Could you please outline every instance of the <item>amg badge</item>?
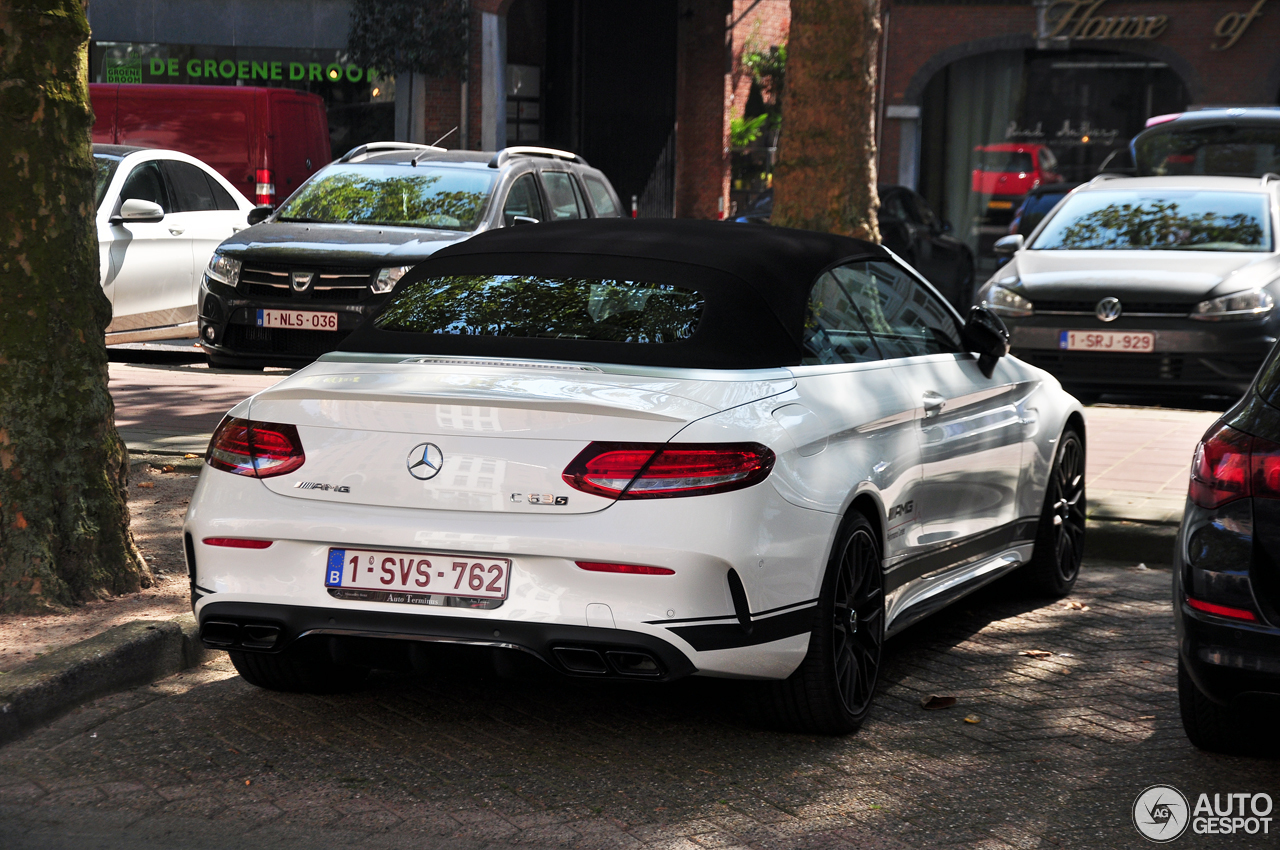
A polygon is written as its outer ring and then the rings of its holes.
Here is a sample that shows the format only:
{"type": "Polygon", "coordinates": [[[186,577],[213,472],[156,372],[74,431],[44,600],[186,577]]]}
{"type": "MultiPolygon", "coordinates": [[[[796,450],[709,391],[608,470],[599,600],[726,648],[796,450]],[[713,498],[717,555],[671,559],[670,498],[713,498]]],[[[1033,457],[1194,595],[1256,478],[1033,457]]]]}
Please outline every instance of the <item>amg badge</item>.
{"type": "Polygon", "coordinates": [[[298,482],[293,486],[297,489],[330,491],[336,493],[350,493],[350,487],[346,485],[337,485],[315,482],[298,482]]]}

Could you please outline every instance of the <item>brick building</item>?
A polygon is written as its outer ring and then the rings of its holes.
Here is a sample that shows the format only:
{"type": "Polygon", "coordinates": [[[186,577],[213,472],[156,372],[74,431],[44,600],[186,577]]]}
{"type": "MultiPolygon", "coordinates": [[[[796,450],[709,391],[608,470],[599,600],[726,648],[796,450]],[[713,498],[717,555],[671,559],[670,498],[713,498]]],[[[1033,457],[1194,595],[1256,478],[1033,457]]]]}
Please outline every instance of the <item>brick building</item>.
{"type": "Polygon", "coordinates": [[[1280,87],[1280,9],[1253,0],[885,0],[879,179],[918,188],[936,210],[956,224],[957,235],[976,241],[980,211],[969,185],[974,147],[1009,141],[1045,144],[1055,154],[1068,181],[1092,177],[1105,157],[1142,129],[1149,117],[1202,105],[1275,105],[1280,87]]]}
{"type": "Polygon", "coordinates": [[[387,138],[419,142],[490,150],[517,143],[549,145],[578,152],[608,175],[626,203],[634,196],[643,215],[716,218],[726,210],[729,190],[728,120],[742,81],[732,71],[733,55],[749,37],[777,40],[786,36],[787,0],[473,0],[467,75],[432,79],[418,74],[375,74],[352,65],[347,47],[351,0],[295,0],[289,3],[244,3],[239,0],[94,0],[89,6],[91,80],[152,83],[283,85],[311,90],[327,101],[334,155],[365,142],[387,138]],[[333,73],[300,80],[196,79],[152,72],[154,68],[186,68],[189,61],[212,59],[234,66],[247,61],[324,67],[333,73]]]}

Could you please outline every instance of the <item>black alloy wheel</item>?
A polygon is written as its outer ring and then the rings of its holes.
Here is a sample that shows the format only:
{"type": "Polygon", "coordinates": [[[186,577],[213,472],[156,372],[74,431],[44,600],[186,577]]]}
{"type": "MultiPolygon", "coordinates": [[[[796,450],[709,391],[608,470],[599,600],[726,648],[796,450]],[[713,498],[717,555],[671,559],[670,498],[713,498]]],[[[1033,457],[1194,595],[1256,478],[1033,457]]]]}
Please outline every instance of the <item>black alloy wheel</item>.
{"type": "Polygon", "coordinates": [[[883,576],[878,547],[869,527],[856,529],[848,542],[835,577],[832,615],[833,663],[838,692],[845,713],[863,718],[869,708],[877,680],[883,639],[883,576]]]}
{"type": "Polygon", "coordinates": [[[878,678],[884,634],[883,566],[878,535],[865,516],[855,512],[846,519],[829,562],[811,633],[808,653],[798,669],[788,679],[773,685],[766,707],[775,723],[791,731],[827,734],[846,734],[857,730],[868,716],[878,678]]]}
{"type": "Polygon", "coordinates": [[[1083,442],[1075,431],[1069,428],[1061,436],[1049,477],[1032,558],[1027,570],[1027,575],[1035,591],[1049,596],[1060,597],[1070,592],[1078,577],[1083,554],[1086,518],[1085,475],[1085,454],[1083,442]]]}

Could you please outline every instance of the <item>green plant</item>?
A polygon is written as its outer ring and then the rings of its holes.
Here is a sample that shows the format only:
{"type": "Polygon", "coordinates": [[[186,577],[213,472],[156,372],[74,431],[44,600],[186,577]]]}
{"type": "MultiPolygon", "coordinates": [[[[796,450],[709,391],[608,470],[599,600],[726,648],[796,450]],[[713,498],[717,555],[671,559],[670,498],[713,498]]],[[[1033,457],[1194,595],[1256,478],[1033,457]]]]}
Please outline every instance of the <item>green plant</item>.
{"type": "Polygon", "coordinates": [[[768,113],[764,113],[752,118],[732,118],[730,124],[730,140],[733,148],[743,148],[756,141],[759,137],[765,124],[770,117],[768,113]]]}

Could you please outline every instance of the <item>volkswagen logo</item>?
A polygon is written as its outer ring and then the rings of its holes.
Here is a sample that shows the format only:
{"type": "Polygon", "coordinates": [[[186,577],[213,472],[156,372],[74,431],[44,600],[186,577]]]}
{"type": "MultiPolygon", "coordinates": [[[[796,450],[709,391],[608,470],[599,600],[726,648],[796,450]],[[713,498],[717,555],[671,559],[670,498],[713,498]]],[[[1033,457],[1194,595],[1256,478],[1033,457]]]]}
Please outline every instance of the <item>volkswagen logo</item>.
{"type": "Polygon", "coordinates": [[[436,445],[428,442],[419,444],[410,451],[407,458],[407,467],[409,472],[414,478],[425,481],[433,478],[441,471],[444,459],[442,450],[436,445]]]}
{"type": "Polygon", "coordinates": [[[1100,321],[1105,322],[1110,322],[1114,321],[1120,317],[1122,313],[1122,306],[1120,300],[1114,297],[1107,297],[1098,302],[1095,308],[1095,314],[1100,321]]]}
{"type": "Polygon", "coordinates": [[[314,276],[314,272],[304,271],[293,271],[291,274],[291,283],[293,290],[300,293],[306,291],[311,285],[314,276]]]}

